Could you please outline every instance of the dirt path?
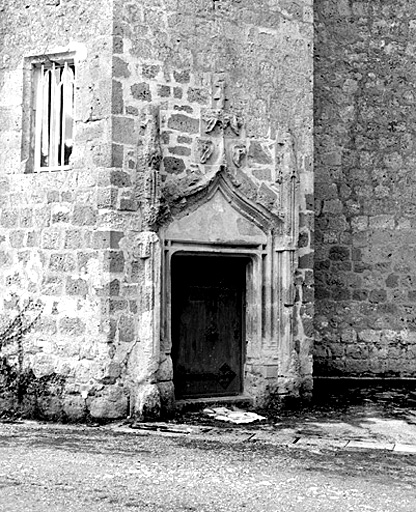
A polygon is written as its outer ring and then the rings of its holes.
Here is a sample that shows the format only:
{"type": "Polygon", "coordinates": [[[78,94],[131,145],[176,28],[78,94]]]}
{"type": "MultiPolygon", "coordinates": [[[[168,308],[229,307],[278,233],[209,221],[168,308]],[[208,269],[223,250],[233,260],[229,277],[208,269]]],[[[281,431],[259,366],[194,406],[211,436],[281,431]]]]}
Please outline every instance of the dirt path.
{"type": "Polygon", "coordinates": [[[344,451],[299,449],[295,447],[273,446],[262,443],[228,442],[220,437],[210,440],[183,435],[172,437],[146,432],[119,433],[107,428],[98,428],[30,424],[0,425],[0,512],[79,512],[83,511],[192,512],[276,511],[280,512],[373,511],[382,512],[415,511],[416,456],[377,451],[348,450],[344,451]]]}

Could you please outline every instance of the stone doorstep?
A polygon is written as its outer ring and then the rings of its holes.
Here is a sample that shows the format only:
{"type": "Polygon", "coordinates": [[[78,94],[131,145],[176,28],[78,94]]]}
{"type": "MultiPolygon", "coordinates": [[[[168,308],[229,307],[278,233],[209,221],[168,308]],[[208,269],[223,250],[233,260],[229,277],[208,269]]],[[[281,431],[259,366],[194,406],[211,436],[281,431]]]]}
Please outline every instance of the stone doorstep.
{"type": "Polygon", "coordinates": [[[181,412],[192,412],[201,411],[205,408],[209,408],[217,406],[228,406],[230,407],[234,406],[238,408],[247,409],[251,407],[253,403],[253,399],[250,396],[243,395],[233,396],[215,397],[175,400],[175,410],[181,412]]]}

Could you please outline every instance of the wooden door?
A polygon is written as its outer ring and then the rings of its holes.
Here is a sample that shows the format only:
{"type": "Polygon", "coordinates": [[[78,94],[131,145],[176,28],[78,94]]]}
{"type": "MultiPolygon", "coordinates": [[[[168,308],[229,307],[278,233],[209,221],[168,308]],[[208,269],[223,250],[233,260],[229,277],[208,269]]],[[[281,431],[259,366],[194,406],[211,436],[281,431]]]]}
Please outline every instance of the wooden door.
{"type": "Polygon", "coordinates": [[[228,396],[236,395],[242,392],[244,314],[244,302],[247,258],[224,256],[175,255],[172,259],[172,355],[174,371],[175,398],[228,396]]]}

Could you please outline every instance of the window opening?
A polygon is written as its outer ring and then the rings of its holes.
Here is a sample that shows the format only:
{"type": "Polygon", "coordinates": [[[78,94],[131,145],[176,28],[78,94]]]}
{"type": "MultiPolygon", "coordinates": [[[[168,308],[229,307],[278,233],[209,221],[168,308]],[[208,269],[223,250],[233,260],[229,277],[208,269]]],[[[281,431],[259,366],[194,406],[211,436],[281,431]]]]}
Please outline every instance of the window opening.
{"type": "Polygon", "coordinates": [[[70,157],[73,149],[74,129],[74,105],[75,67],[72,61],[59,62],[50,61],[34,65],[34,102],[33,106],[34,122],[34,169],[45,168],[63,168],[69,166],[70,157]]]}

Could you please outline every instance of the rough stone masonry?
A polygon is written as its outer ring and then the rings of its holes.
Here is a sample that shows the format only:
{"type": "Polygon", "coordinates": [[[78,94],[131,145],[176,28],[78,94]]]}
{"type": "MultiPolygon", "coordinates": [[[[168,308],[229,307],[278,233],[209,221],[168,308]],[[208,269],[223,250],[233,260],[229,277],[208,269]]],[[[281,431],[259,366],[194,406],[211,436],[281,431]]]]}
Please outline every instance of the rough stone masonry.
{"type": "Polygon", "coordinates": [[[314,99],[315,123],[315,186],[316,248],[315,257],[316,297],[315,375],[384,378],[415,378],[416,339],[415,304],[416,297],[414,167],[416,155],[414,142],[415,128],[415,80],[416,6],[412,1],[338,1],[325,0],[315,2],[315,76],[314,99]]]}
{"type": "Polygon", "coordinates": [[[311,235],[313,231],[312,114],[312,1],[184,0],[105,1],[91,0],[27,0],[17,7],[11,0],[1,2],[0,137],[0,314],[6,324],[29,297],[41,300],[45,308],[38,324],[23,340],[23,360],[19,366],[18,347],[9,345],[0,356],[13,376],[25,371],[24,393],[13,393],[5,375],[0,392],[0,411],[16,409],[43,417],[75,420],[84,418],[153,417],[174,408],[175,382],[172,358],[170,264],[176,253],[240,256],[247,259],[246,307],[243,345],[242,394],[261,406],[272,396],[310,394],[312,381],[313,291],[311,235]],[[56,58],[72,58],[75,68],[74,131],[73,150],[67,168],[33,168],[34,135],[36,120],[33,78],[35,61],[47,65],[56,58]]]}

